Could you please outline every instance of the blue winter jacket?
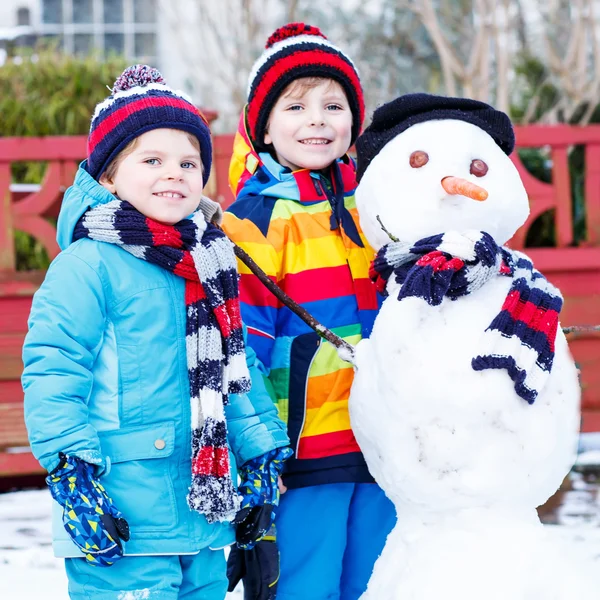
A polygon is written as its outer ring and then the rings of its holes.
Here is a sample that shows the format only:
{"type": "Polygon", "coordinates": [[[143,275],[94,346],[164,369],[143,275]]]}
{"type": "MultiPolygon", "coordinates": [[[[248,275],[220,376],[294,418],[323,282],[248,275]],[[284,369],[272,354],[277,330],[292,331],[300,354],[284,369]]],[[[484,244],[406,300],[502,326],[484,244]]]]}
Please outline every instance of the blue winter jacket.
{"type": "MultiPolygon", "coordinates": [[[[138,258],[116,245],[84,239],[71,243],[74,226],[86,209],[115,199],[89,175],[83,162],[71,187],[66,191],[58,222],[58,241],[62,251],[50,266],[44,282],[34,297],[23,353],[24,369],[22,380],[25,396],[25,417],[33,453],[47,471],[57,466],[59,451],[103,464],[102,483],[130,524],[131,539],[125,546],[125,554],[133,555],[196,553],[204,547],[219,548],[234,542],[233,528],[227,523],[208,524],[205,517],[187,508],[186,497],[191,479],[191,421],[185,338],[184,279],[138,258]]],[[[264,386],[254,351],[247,349],[247,360],[252,378],[252,391],[247,395],[232,395],[226,410],[232,468],[266,452],[289,443],[285,429],[264,386]]],[[[53,531],[56,556],[82,556],[61,525],[62,508],[54,502],[53,531]]]]}

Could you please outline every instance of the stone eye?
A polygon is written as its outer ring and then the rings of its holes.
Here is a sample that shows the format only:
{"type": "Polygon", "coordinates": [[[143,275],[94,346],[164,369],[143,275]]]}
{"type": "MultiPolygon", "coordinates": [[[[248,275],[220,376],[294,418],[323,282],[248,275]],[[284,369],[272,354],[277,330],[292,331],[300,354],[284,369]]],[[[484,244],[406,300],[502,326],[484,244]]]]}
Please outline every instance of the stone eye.
{"type": "Polygon", "coordinates": [[[478,177],[482,177],[486,175],[489,169],[487,164],[483,160],[479,159],[475,159],[471,161],[470,169],[470,173],[478,177]]]}
{"type": "Polygon", "coordinates": [[[427,164],[429,160],[429,157],[427,153],[419,150],[420,151],[414,151],[410,156],[410,160],[409,160],[411,168],[420,168],[427,164]]]}

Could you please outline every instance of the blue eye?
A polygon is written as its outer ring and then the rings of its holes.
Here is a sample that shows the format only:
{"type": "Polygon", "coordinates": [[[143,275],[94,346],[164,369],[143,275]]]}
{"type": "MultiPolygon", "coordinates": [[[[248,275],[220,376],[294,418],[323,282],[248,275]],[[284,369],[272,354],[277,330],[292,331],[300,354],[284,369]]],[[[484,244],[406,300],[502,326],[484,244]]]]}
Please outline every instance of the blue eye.
{"type": "Polygon", "coordinates": [[[193,163],[189,161],[186,161],[180,164],[185,169],[192,169],[196,167],[197,166],[193,163]]]}
{"type": "Polygon", "coordinates": [[[343,107],[339,105],[335,104],[331,104],[326,107],[328,111],[329,110],[334,111],[343,110],[343,107]]]}
{"type": "Polygon", "coordinates": [[[286,110],[294,111],[298,111],[302,109],[302,106],[300,105],[293,105],[287,108],[289,109],[286,110]]]}
{"type": "Polygon", "coordinates": [[[152,166],[159,164],[159,160],[156,158],[150,158],[144,161],[144,162],[152,166]]]}

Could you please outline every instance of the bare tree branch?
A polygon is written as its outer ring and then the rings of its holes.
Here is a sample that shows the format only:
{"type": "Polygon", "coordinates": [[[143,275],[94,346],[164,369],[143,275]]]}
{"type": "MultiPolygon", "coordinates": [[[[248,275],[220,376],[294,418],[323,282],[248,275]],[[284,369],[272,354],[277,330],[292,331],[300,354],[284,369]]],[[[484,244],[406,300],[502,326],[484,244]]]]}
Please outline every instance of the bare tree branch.
{"type": "Polygon", "coordinates": [[[289,0],[287,10],[287,15],[286,22],[294,22],[297,20],[298,0],[289,0]]]}
{"type": "Polygon", "coordinates": [[[431,0],[422,0],[419,5],[414,2],[409,5],[412,10],[420,17],[421,21],[427,30],[437,51],[441,64],[446,90],[450,96],[456,96],[458,92],[455,79],[455,74],[462,74],[464,70],[454,50],[442,33],[434,7],[431,0]]]}
{"type": "Polygon", "coordinates": [[[484,42],[486,39],[486,27],[484,27],[486,11],[486,4],[485,0],[475,0],[475,7],[476,19],[480,21],[480,25],[477,31],[475,39],[471,51],[466,70],[466,75],[469,79],[475,77],[478,70],[481,69],[481,53],[483,52],[484,42]]]}
{"type": "Polygon", "coordinates": [[[534,0],[380,0],[369,3],[345,0],[222,0],[215,2],[204,0],[160,0],[168,9],[173,41],[185,57],[187,75],[205,104],[217,107],[222,115],[216,125],[230,131],[234,129],[246,96],[246,82],[253,61],[259,55],[268,34],[285,21],[305,20],[323,28],[333,41],[354,57],[365,86],[365,97],[374,106],[400,93],[418,89],[444,92],[449,95],[465,95],[491,102],[507,112],[512,104],[524,104],[522,121],[571,119],[587,122],[591,117],[600,93],[600,24],[595,15],[597,0],[536,0],[537,10],[530,10],[534,0]],[[514,78],[518,56],[527,55],[525,79],[527,90],[524,101],[514,78]],[[552,96],[552,89],[559,93],[558,100],[552,96]]]}
{"type": "Polygon", "coordinates": [[[493,36],[495,44],[496,72],[497,83],[496,88],[496,103],[499,109],[505,112],[509,112],[510,105],[509,92],[509,85],[508,85],[510,54],[508,38],[509,8],[509,0],[504,0],[503,5],[495,10],[491,10],[493,17],[493,36]],[[498,25],[499,17],[502,21],[501,29],[498,25]]]}

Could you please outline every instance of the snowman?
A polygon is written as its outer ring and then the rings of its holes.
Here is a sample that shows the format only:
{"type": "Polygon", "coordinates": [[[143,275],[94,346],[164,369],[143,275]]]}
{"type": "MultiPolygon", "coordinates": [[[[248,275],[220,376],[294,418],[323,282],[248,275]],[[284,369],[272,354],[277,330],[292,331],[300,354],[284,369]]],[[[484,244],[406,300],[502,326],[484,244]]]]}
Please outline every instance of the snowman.
{"type": "Polygon", "coordinates": [[[525,255],[503,246],[528,217],[528,198],[518,172],[509,158],[515,144],[510,118],[486,104],[474,100],[415,94],[401,97],[375,110],[373,121],[357,142],[359,185],[355,196],[363,231],[377,254],[371,274],[386,297],[369,338],[357,345],[355,356],[356,373],[350,399],[351,424],[372,474],[397,508],[398,520],[377,563],[363,600],[564,600],[576,598],[600,598],[597,588],[590,588],[577,557],[552,540],[538,519],[536,509],[557,490],[575,460],[579,425],[580,390],[577,372],[558,320],[563,297],[535,268],[525,255]]]}

